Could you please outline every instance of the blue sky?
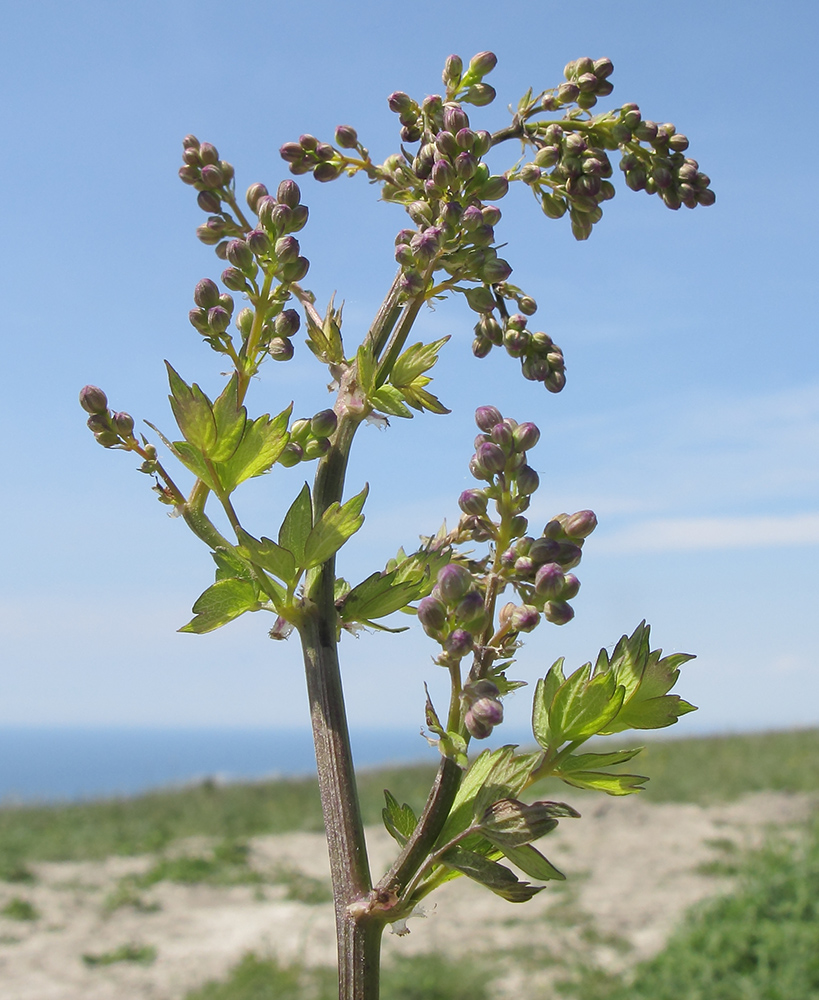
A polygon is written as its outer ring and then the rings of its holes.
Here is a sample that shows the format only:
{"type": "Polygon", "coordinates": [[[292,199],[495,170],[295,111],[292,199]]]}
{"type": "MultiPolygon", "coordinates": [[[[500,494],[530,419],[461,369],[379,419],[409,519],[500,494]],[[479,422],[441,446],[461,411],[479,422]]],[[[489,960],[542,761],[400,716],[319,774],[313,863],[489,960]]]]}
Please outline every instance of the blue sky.
{"type": "MultiPolygon", "coordinates": [[[[5,474],[0,506],[5,533],[0,580],[0,724],[307,724],[298,647],[267,641],[268,616],[250,615],[212,636],[178,635],[194,600],[213,578],[210,557],[179,520],[169,520],[130,458],[95,446],[75,398],[83,383],[101,384],[114,406],[170,428],[162,358],[210,392],[220,391],[219,363],[186,321],[194,283],[222,266],[192,235],[203,215],[176,176],[183,134],[210,140],[236,167],[239,188],[287,176],[277,148],[306,130],[328,138],[337,123],[352,123],[379,160],[395,149],[395,124],[384,98],[398,88],[420,97],[440,90],[440,71],[447,54],[495,50],[497,103],[472,117],[483,127],[499,127],[526,88],[556,85],[569,58],[609,56],[615,63],[613,105],[636,100],[647,117],[676,123],[717,191],[716,207],[676,213],[622,185],[588,243],[574,243],[566,222],[544,219],[524,190],[509,193],[498,230],[517,282],[539,301],[538,321],[566,352],[569,382],[557,398],[519,377],[516,363],[496,353],[479,362],[469,352],[473,319],[461,300],[423,314],[416,330],[426,339],[452,334],[433,387],[454,412],[445,418],[428,415],[362,432],[348,482],[372,484],[365,526],[341,558],[341,571],[356,580],[457,512],[456,497],[467,486],[474,406],[492,401],[509,415],[538,422],[544,437],[530,458],[542,475],[533,522],[563,510],[594,508],[601,525],[586,547],[574,622],[538,630],[520,657],[518,676],[533,683],[559,654],[578,665],[647,617],[657,645],[699,654],[685,669],[679,692],[702,707],[678,732],[819,724],[816,606],[819,595],[819,350],[817,346],[816,203],[812,188],[818,134],[809,120],[817,23],[816,5],[603,3],[584,8],[476,1],[444,15],[438,3],[217,3],[149,0],[132,6],[97,2],[15,4],[4,13],[2,128],[5,176],[3,264],[4,391],[0,399],[5,474]]],[[[312,214],[300,242],[312,265],[308,283],[322,302],[337,288],[350,338],[369,321],[393,275],[392,240],[404,217],[358,178],[320,186],[307,177],[301,187],[312,214]]],[[[430,643],[410,632],[397,639],[369,635],[342,643],[350,714],[355,726],[419,725],[425,679],[444,692],[430,643]]],[[[301,415],[329,405],[324,373],[299,342],[294,362],[265,371],[250,400],[251,410],[277,412],[293,398],[301,415]]],[[[237,502],[250,530],[273,535],[304,474],[304,467],[254,480],[237,502]]],[[[507,706],[513,725],[525,722],[527,698],[518,694],[507,706]]]]}

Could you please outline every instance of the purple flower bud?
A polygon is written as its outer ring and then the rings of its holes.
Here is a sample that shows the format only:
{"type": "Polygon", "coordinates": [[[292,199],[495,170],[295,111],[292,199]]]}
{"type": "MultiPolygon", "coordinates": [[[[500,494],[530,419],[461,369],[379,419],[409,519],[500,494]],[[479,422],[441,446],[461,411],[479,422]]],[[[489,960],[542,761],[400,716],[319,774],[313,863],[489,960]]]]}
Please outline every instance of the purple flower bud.
{"type": "Polygon", "coordinates": [[[471,152],[463,151],[456,156],[454,164],[456,174],[460,179],[468,181],[473,177],[477,169],[478,164],[478,160],[471,152]]]}
{"type": "Polygon", "coordinates": [[[535,582],[535,588],[538,594],[549,599],[559,595],[564,585],[565,580],[563,570],[557,562],[551,562],[540,566],[536,573],[535,582]]]}
{"type": "Polygon", "coordinates": [[[443,110],[443,117],[444,129],[453,135],[464,129],[469,127],[469,120],[468,116],[460,106],[453,104],[447,104],[443,110]]]}
{"type": "Polygon", "coordinates": [[[481,594],[476,590],[472,590],[467,593],[456,606],[454,614],[457,621],[466,625],[474,623],[484,617],[484,600],[481,594]]]}
{"type": "Polygon", "coordinates": [[[419,141],[422,135],[422,130],[418,125],[412,124],[414,125],[406,125],[401,128],[400,133],[401,140],[406,143],[413,143],[419,141]]]}
{"type": "Polygon", "coordinates": [[[313,460],[321,457],[327,453],[331,447],[330,441],[326,438],[314,438],[309,440],[304,447],[305,460],[313,460]]]}
{"type": "Polygon", "coordinates": [[[455,604],[465,595],[472,585],[472,577],[468,570],[464,567],[454,563],[449,563],[440,570],[437,576],[436,585],[442,599],[448,604],[455,604]]]}
{"type": "Polygon", "coordinates": [[[277,189],[276,198],[278,202],[292,209],[296,208],[300,204],[301,193],[298,184],[294,181],[288,179],[281,182],[277,189]]]}
{"type": "Polygon", "coordinates": [[[533,578],[536,571],[536,565],[534,561],[529,555],[524,556],[519,556],[514,563],[514,573],[520,578],[526,580],[533,578]]]}
{"type": "Polygon", "coordinates": [[[506,463],[506,456],[501,448],[493,443],[484,443],[476,450],[476,456],[479,466],[487,472],[491,474],[503,471],[506,463]]]}
{"type": "Polygon", "coordinates": [[[281,277],[284,282],[297,282],[303,279],[308,272],[310,264],[309,260],[303,256],[299,256],[297,259],[284,265],[281,270],[281,277]]]}
{"type": "Polygon", "coordinates": [[[444,190],[455,182],[456,176],[453,166],[448,160],[440,159],[434,163],[432,170],[431,177],[432,184],[439,189],[444,190]]]}
{"type": "Polygon", "coordinates": [[[194,300],[198,306],[207,309],[211,308],[217,305],[219,301],[219,289],[215,282],[208,278],[204,278],[197,283],[194,293],[194,300]]]}
{"type": "Polygon", "coordinates": [[[228,261],[243,272],[247,272],[251,270],[256,266],[253,254],[247,243],[243,240],[236,239],[229,241],[227,249],[227,257],[228,261]]]}
{"type": "Polygon", "coordinates": [[[577,98],[580,92],[578,86],[573,83],[567,82],[561,84],[557,90],[557,96],[559,101],[564,104],[574,102],[577,98]]]}
{"type": "Polygon", "coordinates": [[[191,134],[187,134],[182,141],[183,150],[194,148],[199,149],[200,143],[197,137],[191,134]]]}
{"type": "Polygon", "coordinates": [[[483,431],[487,433],[491,431],[492,427],[503,421],[502,415],[496,407],[488,405],[477,408],[475,414],[475,421],[478,427],[483,431]]]}
{"type": "Polygon", "coordinates": [[[486,284],[496,284],[507,280],[512,272],[512,268],[507,261],[501,258],[496,258],[486,262],[481,271],[481,277],[486,284]]]}
{"type": "Polygon", "coordinates": [[[574,611],[570,605],[563,601],[548,601],[544,606],[543,613],[547,620],[556,625],[562,625],[571,621],[574,616],[574,611]]]}
{"type": "Polygon", "coordinates": [[[264,197],[268,197],[269,193],[267,187],[263,184],[258,182],[253,184],[247,189],[246,196],[247,203],[251,210],[258,214],[258,208],[260,199],[264,197]]]}
{"type": "Polygon", "coordinates": [[[405,114],[416,107],[416,103],[405,92],[395,92],[387,98],[390,110],[398,114],[405,114]]]}
{"type": "Polygon", "coordinates": [[[404,268],[413,268],[416,263],[416,259],[409,244],[403,243],[396,247],[394,256],[397,263],[404,268]]]}
{"type": "Polygon", "coordinates": [[[465,230],[469,232],[479,226],[484,225],[484,219],[481,210],[476,206],[470,205],[463,212],[461,221],[465,230]]]}
{"type": "Polygon", "coordinates": [[[484,337],[478,336],[473,340],[472,347],[473,355],[477,358],[484,358],[490,353],[493,345],[491,341],[484,337]]]}
{"type": "Polygon", "coordinates": [[[340,148],[349,149],[356,148],[358,141],[358,136],[356,131],[353,127],[346,125],[339,125],[335,131],[335,141],[340,148]]]}
{"type": "Polygon", "coordinates": [[[221,169],[217,166],[212,164],[208,164],[201,168],[201,181],[209,188],[219,188],[223,186],[224,182],[224,177],[221,169]]]}
{"type": "Polygon", "coordinates": [[[581,560],[582,554],[582,549],[577,545],[568,541],[562,541],[558,543],[559,549],[556,560],[565,570],[570,569],[578,565],[581,560]]]}
{"type": "Polygon", "coordinates": [[[478,740],[487,738],[491,734],[493,727],[490,725],[476,718],[470,709],[466,714],[464,719],[465,727],[472,737],[478,740]]]}
{"type": "Polygon", "coordinates": [[[424,264],[429,262],[435,255],[439,249],[441,237],[441,229],[438,227],[429,227],[424,231],[413,236],[410,243],[410,247],[414,255],[420,263],[424,264]]]}
{"type": "Polygon", "coordinates": [[[516,472],[516,479],[519,493],[528,496],[534,493],[538,488],[540,483],[538,473],[528,465],[525,465],[516,472]]]}
{"type": "Polygon", "coordinates": [[[125,412],[115,412],[112,416],[112,420],[117,433],[123,438],[128,438],[132,436],[134,425],[134,420],[132,416],[125,412]]]}
{"type": "Polygon", "coordinates": [[[416,271],[407,271],[402,276],[399,283],[401,290],[405,296],[414,296],[420,294],[425,290],[426,284],[422,275],[416,271]]]}
{"type": "Polygon", "coordinates": [[[258,256],[267,253],[270,248],[270,240],[266,232],[262,229],[257,229],[247,233],[246,240],[248,245],[253,253],[258,256]]]}
{"type": "Polygon", "coordinates": [[[303,460],[304,454],[303,449],[297,444],[291,441],[286,445],[278,459],[279,464],[287,468],[291,468],[298,464],[303,460]]]}
{"type": "Polygon", "coordinates": [[[437,151],[444,157],[454,158],[459,154],[460,149],[452,132],[443,130],[436,135],[435,144],[437,151]]]}
{"type": "Polygon", "coordinates": [[[483,77],[493,70],[497,63],[497,56],[490,51],[484,51],[477,54],[470,60],[469,67],[469,73],[474,77],[483,77]]]}
{"type": "Polygon", "coordinates": [[[199,152],[202,162],[206,164],[217,164],[219,161],[219,153],[215,146],[208,142],[200,143],[199,152]]]}
{"type": "Polygon", "coordinates": [[[506,569],[513,569],[519,556],[518,552],[513,546],[505,550],[501,557],[501,565],[506,569]]]}
{"type": "Polygon", "coordinates": [[[470,128],[462,128],[457,133],[455,137],[458,147],[464,151],[471,152],[475,143],[476,135],[470,128]]]}
{"type": "Polygon", "coordinates": [[[95,439],[102,447],[110,448],[119,444],[119,438],[116,432],[109,430],[103,430],[94,434],[95,439]]]}
{"type": "Polygon", "coordinates": [[[200,332],[206,334],[210,333],[207,320],[207,310],[200,308],[189,310],[189,320],[194,327],[200,332]]]}
{"type": "Polygon", "coordinates": [[[412,221],[419,225],[429,225],[432,221],[432,214],[429,205],[422,201],[417,201],[412,203],[407,207],[407,211],[412,221]]]}
{"type": "Polygon", "coordinates": [[[310,427],[314,436],[318,438],[326,438],[333,434],[337,427],[338,419],[334,410],[329,408],[315,414],[310,421],[310,427]]]}
{"type": "Polygon", "coordinates": [[[559,551],[559,542],[551,538],[542,537],[533,541],[529,550],[529,555],[539,567],[548,562],[555,562],[559,551]]]}
{"type": "Polygon", "coordinates": [[[266,348],[273,361],[288,361],[294,356],[294,347],[292,343],[289,339],[280,337],[273,337],[266,348]]]}
{"type": "Polygon", "coordinates": [[[510,533],[513,538],[525,535],[528,528],[528,521],[523,515],[517,515],[510,520],[510,533]]]}
{"type": "Polygon", "coordinates": [[[247,280],[244,274],[237,268],[231,267],[226,269],[222,272],[221,279],[225,287],[233,291],[244,292],[248,287],[247,280]]]}
{"type": "Polygon", "coordinates": [[[504,332],[503,342],[507,352],[511,357],[522,358],[529,348],[530,334],[524,330],[518,330],[510,327],[504,332]]]}
{"type": "Polygon", "coordinates": [[[566,381],[565,373],[557,371],[558,372],[551,372],[544,381],[544,384],[547,390],[554,393],[560,392],[564,388],[566,381]]]}
{"type": "Polygon", "coordinates": [[[199,168],[187,164],[178,169],[178,175],[183,182],[187,184],[192,185],[199,181],[199,168]]]}
{"type": "Polygon", "coordinates": [[[200,208],[204,211],[212,214],[221,211],[221,200],[213,191],[206,190],[198,192],[197,201],[200,208]]]}
{"type": "Polygon", "coordinates": [[[275,254],[280,264],[285,264],[294,261],[299,257],[300,251],[300,246],[298,240],[294,237],[289,235],[280,238],[276,241],[275,248],[275,254]]]}
{"type": "MultiPolygon", "coordinates": [[[[502,421],[492,427],[490,434],[491,441],[501,447],[507,455],[511,453],[513,446],[513,431],[502,421]]],[[[476,450],[480,447],[479,443],[476,443],[476,450]]]]}
{"type": "Polygon", "coordinates": [[[454,659],[460,659],[470,653],[474,647],[473,637],[466,629],[456,628],[449,635],[445,641],[444,648],[447,654],[454,659]]]}
{"type": "Polygon", "coordinates": [[[251,331],[255,314],[253,309],[246,307],[241,309],[235,320],[235,324],[244,339],[248,337],[251,331]]]}
{"type": "Polygon", "coordinates": [[[516,631],[523,632],[530,632],[539,624],[540,616],[536,608],[530,605],[523,605],[515,608],[510,616],[510,627],[516,631]]]}
{"type": "Polygon", "coordinates": [[[112,431],[111,416],[107,411],[103,413],[94,413],[90,415],[86,422],[87,427],[95,434],[102,432],[112,431]]]}
{"type": "Polygon", "coordinates": [[[197,227],[196,232],[197,237],[204,245],[214,245],[220,242],[221,237],[221,233],[206,223],[197,227]]]}
{"type": "Polygon", "coordinates": [[[476,700],[471,706],[470,710],[474,718],[492,726],[500,724],[503,720],[503,707],[500,701],[494,698],[487,697],[483,697],[476,700]]]}
{"type": "Polygon", "coordinates": [[[82,408],[87,412],[91,414],[107,413],[108,401],[106,395],[100,388],[92,385],[86,385],[80,392],[79,397],[79,401],[82,408]]]}
{"type": "Polygon", "coordinates": [[[454,54],[447,57],[442,76],[443,82],[449,87],[456,88],[460,81],[463,71],[463,64],[461,58],[454,54]]]}
{"type": "Polygon", "coordinates": [[[489,177],[485,183],[481,186],[480,193],[481,200],[490,201],[499,200],[505,196],[508,191],[509,183],[506,177],[502,175],[494,175],[489,177]]]}
{"type": "Polygon", "coordinates": [[[446,624],[446,609],[440,601],[430,595],[420,600],[417,611],[417,617],[425,632],[434,638],[446,624]]]}
{"type": "Polygon", "coordinates": [[[230,313],[220,305],[212,308],[208,311],[208,325],[213,332],[217,334],[224,333],[228,328],[230,321],[230,313]]]}
{"type": "Polygon", "coordinates": [[[597,518],[594,512],[590,510],[583,510],[573,514],[566,520],[565,529],[567,535],[573,538],[584,538],[591,534],[596,528],[598,523],[597,518]]]}
{"type": "Polygon", "coordinates": [[[324,183],[331,182],[339,177],[343,170],[343,164],[340,163],[336,164],[328,162],[321,162],[314,168],[313,175],[315,180],[324,183]]]}
{"type": "Polygon", "coordinates": [[[574,574],[569,573],[565,575],[564,586],[559,596],[561,600],[566,601],[573,599],[579,591],[580,587],[580,582],[574,574]]]}
{"type": "Polygon", "coordinates": [[[484,491],[476,489],[468,489],[461,493],[458,501],[460,509],[466,514],[481,515],[485,513],[487,508],[487,498],[484,491]]]}

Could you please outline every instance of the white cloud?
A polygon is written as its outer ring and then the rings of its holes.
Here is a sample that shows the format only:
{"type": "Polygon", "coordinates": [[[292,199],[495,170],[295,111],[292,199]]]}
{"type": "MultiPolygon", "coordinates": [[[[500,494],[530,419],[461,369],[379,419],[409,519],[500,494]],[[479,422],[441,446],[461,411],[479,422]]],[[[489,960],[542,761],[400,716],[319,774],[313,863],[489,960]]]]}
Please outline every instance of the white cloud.
{"type": "Polygon", "coordinates": [[[663,518],[645,521],[595,539],[595,552],[609,554],[649,552],[692,551],[722,549],[757,549],[771,546],[819,544],[819,512],[786,516],[704,517],[663,518]]]}

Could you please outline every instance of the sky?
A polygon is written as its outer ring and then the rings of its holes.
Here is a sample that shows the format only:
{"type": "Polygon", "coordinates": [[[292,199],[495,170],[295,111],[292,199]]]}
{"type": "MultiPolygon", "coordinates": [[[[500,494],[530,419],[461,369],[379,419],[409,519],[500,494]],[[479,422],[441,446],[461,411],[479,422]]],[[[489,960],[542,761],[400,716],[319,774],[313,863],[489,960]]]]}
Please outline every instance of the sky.
{"type": "MultiPolygon", "coordinates": [[[[103,386],[114,408],[171,428],[163,359],[213,395],[221,391],[220,363],[187,322],[194,284],[224,266],[193,235],[204,216],[177,177],[182,137],[191,131],[235,165],[239,190],[258,180],[273,188],[288,174],[276,150],[305,131],[329,139],[338,123],[352,124],[379,161],[397,148],[396,121],[384,99],[397,88],[419,97],[438,92],[446,55],[496,51],[496,103],[471,115],[477,127],[500,128],[525,89],[556,86],[566,61],[585,55],[614,60],[612,107],[633,100],[648,118],[674,122],[714,184],[716,206],[674,213],[622,184],[589,242],[575,243],[567,222],[546,220],[524,189],[509,192],[497,232],[518,283],[540,303],[536,320],[565,351],[569,384],[558,397],[520,378],[517,362],[496,352],[479,362],[470,353],[474,317],[460,299],[421,314],[417,340],[451,335],[431,387],[453,411],[361,430],[347,480],[351,494],[370,482],[365,525],[340,556],[340,572],[355,583],[458,513],[457,496],[468,486],[475,406],[492,402],[508,415],[538,423],[543,439],[529,458],[542,477],[530,514],[534,527],[559,511],[593,508],[601,525],[585,546],[574,622],[539,628],[522,651],[514,675],[532,684],[560,654],[576,667],[647,618],[655,645],[698,655],[684,667],[677,691],[701,708],[675,727],[678,734],[819,725],[816,606],[819,599],[819,388],[814,175],[818,132],[809,122],[816,37],[816,4],[603,2],[583,9],[480,0],[448,12],[432,1],[284,4],[274,0],[33,3],[6,5],[0,74],[4,183],[2,268],[4,390],[0,396],[4,482],[0,503],[0,725],[307,726],[307,708],[298,646],[267,640],[271,616],[255,613],[205,637],[176,633],[214,573],[206,548],[158,503],[132,457],[98,447],[85,427],[76,394],[86,382],[103,386]]],[[[344,302],[348,343],[365,330],[394,274],[393,236],[404,224],[400,207],[382,204],[361,176],[323,185],[300,178],[311,221],[299,236],[321,308],[334,291],[344,302]]],[[[398,637],[367,634],[341,642],[348,711],[354,728],[418,727],[422,721],[424,679],[442,704],[446,685],[431,642],[415,629],[398,637]]],[[[325,373],[298,339],[294,361],[265,368],[249,399],[250,413],[277,412],[293,399],[298,416],[330,406],[325,373]]],[[[236,495],[239,513],[252,533],[272,535],[310,469],[303,465],[254,480],[236,495]]],[[[529,687],[506,702],[510,727],[526,725],[529,687]]]]}

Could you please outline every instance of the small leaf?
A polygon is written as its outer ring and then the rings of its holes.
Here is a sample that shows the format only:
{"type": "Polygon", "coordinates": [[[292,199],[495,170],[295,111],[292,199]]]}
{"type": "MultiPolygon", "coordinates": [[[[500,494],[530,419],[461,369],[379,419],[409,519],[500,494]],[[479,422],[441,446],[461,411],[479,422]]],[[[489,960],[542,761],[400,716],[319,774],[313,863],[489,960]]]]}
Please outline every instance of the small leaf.
{"type": "Polygon", "coordinates": [[[287,427],[292,408],[292,404],[272,419],[266,413],[253,421],[246,421],[241,439],[229,459],[219,465],[219,473],[223,488],[228,494],[245,480],[267,473],[278,459],[289,440],[287,427]]]}
{"type": "Polygon", "coordinates": [[[382,812],[382,819],[387,830],[400,845],[404,846],[414,831],[417,824],[417,818],[410,806],[405,803],[401,806],[392,794],[385,788],[384,793],[386,801],[386,805],[382,812]]]}
{"type": "Polygon", "coordinates": [[[544,888],[540,886],[533,886],[518,879],[511,870],[477,853],[456,847],[445,853],[442,860],[445,865],[458,871],[511,902],[522,902],[529,899],[544,888]]]}
{"type": "Polygon", "coordinates": [[[579,817],[578,812],[564,803],[544,801],[527,804],[511,798],[504,798],[496,801],[485,810],[477,825],[480,832],[485,838],[505,852],[508,847],[514,848],[522,846],[540,838],[550,832],[557,826],[559,817],[579,817]]]}
{"type": "Polygon", "coordinates": [[[257,540],[242,529],[239,529],[239,541],[247,549],[252,561],[284,582],[291,587],[296,583],[298,576],[298,571],[293,553],[279,545],[270,539],[263,536],[261,540],[257,540]]]}
{"type": "Polygon", "coordinates": [[[212,412],[216,428],[216,442],[209,452],[209,458],[215,462],[224,462],[231,458],[235,452],[243,435],[247,421],[246,407],[238,405],[238,374],[234,372],[226,387],[213,404],[212,412]]]}
{"type": "Polygon", "coordinates": [[[166,363],[171,391],[170,400],[175,419],[186,441],[207,455],[216,442],[216,427],[210,402],[198,385],[188,386],[167,361],[166,363]]]}
{"type": "Polygon", "coordinates": [[[367,342],[359,347],[356,355],[357,365],[357,373],[358,383],[363,392],[369,397],[374,390],[376,369],[372,346],[367,342]]]}
{"type": "Polygon", "coordinates": [[[382,412],[396,417],[411,418],[412,414],[403,401],[403,395],[401,390],[389,384],[385,384],[378,389],[367,394],[368,398],[373,406],[382,412]]]}
{"type": "Polygon", "coordinates": [[[559,658],[551,667],[545,678],[539,680],[536,687],[533,703],[533,730],[535,738],[540,746],[545,750],[549,750],[552,746],[556,747],[564,742],[562,733],[553,731],[550,721],[550,711],[557,691],[565,681],[563,670],[564,658],[559,658]]]}
{"type": "Polygon", "coordinates": [[[640,747],[632,749],[626,749],[603,753],[590,753],[571,755],[564,758],[560,763],[559,769],[561,774],[579,770],[587,770],[602,767],[614,766],[628,762],[639,754],[645,748],[640,747]]]}
{"type": "Polygon", "coordinates": [[[352,589],[342,601],[339,610],[340,618],[346,622],[362,622],[384,617],[401,609],[417,598],[418,586],[413,581],[396,582],[397,570],[386,575],[376,572],[352,589]]]}
{"type": "Polygon", "coordinates": [[[417,343],[407,348],[399,357],[395,363],[389,376],[389,380],[393,386],[402,388],[414,382],[416,378],[431,368],[436,364],[440,350],[451,337],[447,336],[429,344],[417,343]]]}
{"type": "Polygon", "coordinates": [[[531,877],[541,880],[565,880],[565,875],[555,867],[535,848],[530,844],[517,847],[504,847],[503,852],[508,860],[531,877]]]}
{"type": "Polygon", "coordinates": [[[631,774],[619,774],[591,771],[573,771],[566,774],[556,773],[564,782],[575,787],[586,789],[603,791],[611,795],[626,795],[643,790],[642,786],[649,778],[631,774]]]}
{"type": "Polygon", "coordinates": [[[194,618],[178,631],[200,634],[214,630],[224,625],[247,611],[258,610],[259,606],[255,587],[249,581],[242,579],[223,579],[210,586],[197,600],[193,606],[194,618]]]}
{"type": "Polygon", "coordinates": [[[216,580],[235,578],[245,579],[254,582],[251,568],[236,551],[219,546],[211,555],[217,565],[216,580]]]}
{"type": "Polygon", "coordinates": [[[361,492],[347,501],[343,506],[336,502],[331,504],[311,531],[305,543],[303,567],[307,569],[320,565],[336,553],[341,547],[363,524],[364,518],[361,513],[369,488],[366,484],[361,492]]]}
{"type": "Polygon", "coordinates": [[[291,552],[298,567],[304,568],[305,546],[312,528],[312,510],[309,486],[305,483],[302,489],[287,512],[279,532],[279,545],[291,552]]]}
{"type": "Polygon", "coordinates": [[[562,734],[562,739],[570,741],[582,741],[599,732],[603,732],[620,710],[625,692],[622,686],[617,687],[612,671],[600,673],[590,678],[591,664],[587,663],[572,674],[556,692],[549,715],[549,723],[552,729],[562,734]]]}
{"type": "Polygon", "coordinates": [[[211,469],[209,468],[201,451],[185,441],[178,441],[171,444],[172,451],[182,463],[211,489],[216,490],[219,485],[214,479],[211,469]]]}

